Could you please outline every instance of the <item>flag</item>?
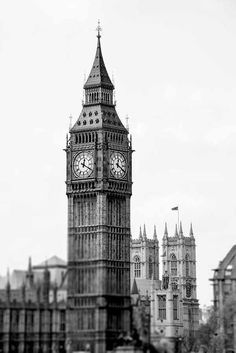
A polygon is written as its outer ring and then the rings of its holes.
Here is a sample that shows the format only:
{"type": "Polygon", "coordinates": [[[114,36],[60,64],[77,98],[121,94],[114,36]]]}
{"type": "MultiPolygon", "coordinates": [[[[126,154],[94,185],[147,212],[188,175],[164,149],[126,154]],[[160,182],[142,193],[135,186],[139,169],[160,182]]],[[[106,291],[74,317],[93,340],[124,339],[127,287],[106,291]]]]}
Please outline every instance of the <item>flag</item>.
{"type": "Polygon", "coordinates": [[[170,210],[178,210],[178,206],[174,207],[170,210]]]}

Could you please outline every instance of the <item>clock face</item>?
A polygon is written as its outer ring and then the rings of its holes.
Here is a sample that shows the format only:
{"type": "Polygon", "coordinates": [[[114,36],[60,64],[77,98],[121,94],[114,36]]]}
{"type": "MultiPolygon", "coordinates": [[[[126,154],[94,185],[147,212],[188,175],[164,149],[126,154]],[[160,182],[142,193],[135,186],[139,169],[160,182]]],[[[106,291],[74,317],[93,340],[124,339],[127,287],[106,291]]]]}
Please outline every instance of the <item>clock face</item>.
{"type": "Polygon", "coordinates": [[[127,164],[124,155],[118,152],[113,152],[110,157],[110,166],[111,174],[116,178],[122,178],[125,176],[127,169],[127,164]]]}
{"type": "Polygon", "coordinates": [[[90,176],[93,171],[94,167],[94,160],[92,154],[88,152],[83,152],[78,154],[77,154],[74,159],[73,166],[74,173],[77,177],[81,178],[85,178],[89,176],[90,176]]]}

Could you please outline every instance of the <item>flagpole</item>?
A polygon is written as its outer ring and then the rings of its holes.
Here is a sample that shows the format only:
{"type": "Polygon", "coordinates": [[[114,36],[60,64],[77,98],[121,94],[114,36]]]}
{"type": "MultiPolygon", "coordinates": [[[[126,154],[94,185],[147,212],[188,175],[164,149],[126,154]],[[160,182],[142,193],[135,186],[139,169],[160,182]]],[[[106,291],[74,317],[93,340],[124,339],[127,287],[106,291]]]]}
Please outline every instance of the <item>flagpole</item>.
{"type": "Polygon", "coordinates": [[[177,218],[178,216],[177,225],[177,230],[179,233],[180,228],[179,213],[179,206],[174,206],[176,207],[171,208],[171,210],[176,211],[178,211],[178,215],[177,218]]]}

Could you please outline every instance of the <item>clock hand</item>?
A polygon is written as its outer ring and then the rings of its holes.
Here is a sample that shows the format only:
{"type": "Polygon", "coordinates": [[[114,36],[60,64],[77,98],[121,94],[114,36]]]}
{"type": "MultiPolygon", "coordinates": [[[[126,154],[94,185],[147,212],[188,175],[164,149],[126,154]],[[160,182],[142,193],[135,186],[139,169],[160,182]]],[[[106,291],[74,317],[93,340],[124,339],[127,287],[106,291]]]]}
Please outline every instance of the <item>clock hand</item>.
{"type": "Polygon", "coordinates": [[[81,165],[86,168],[90,169],[92,172],[92,168],[91,168],[83,162],[82,161],[81,165]]]}
{"type": "Polygon", "coordinates": [[[117,161],[116,166],[119,168],[125,173],[125,170],[120,166],[118,162],[117,161]]]}

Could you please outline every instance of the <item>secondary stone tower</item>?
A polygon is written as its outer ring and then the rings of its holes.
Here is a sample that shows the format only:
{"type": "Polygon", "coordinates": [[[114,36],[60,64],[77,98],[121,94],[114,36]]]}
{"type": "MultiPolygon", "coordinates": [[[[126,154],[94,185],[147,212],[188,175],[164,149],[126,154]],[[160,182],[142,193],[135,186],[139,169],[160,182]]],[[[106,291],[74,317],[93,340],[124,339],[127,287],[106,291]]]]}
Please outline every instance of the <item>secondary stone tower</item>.
{"type": "Polygon", "coordinates": [[[129,331],[130,327],[130,199],[132,190],[131,163],[132,149],[127,130],[123,125],[116,112],[113,92],[114,88],[106,69],[102,55],[100,39],[100,25],[98,27],[96,54],[91,71],[84,86],[85,98],[80,116],[75,124],[71,129],[66,149],[67,157],[67,178],[66,182],[68,201],[68,292],[67,343],[73,351],[85,350],[89,348],[91,352],[102,353],[112,349],[114,342],[120,331],[129,331]]]}

